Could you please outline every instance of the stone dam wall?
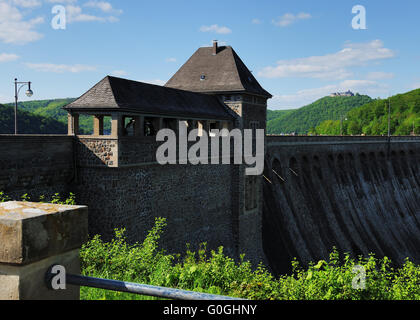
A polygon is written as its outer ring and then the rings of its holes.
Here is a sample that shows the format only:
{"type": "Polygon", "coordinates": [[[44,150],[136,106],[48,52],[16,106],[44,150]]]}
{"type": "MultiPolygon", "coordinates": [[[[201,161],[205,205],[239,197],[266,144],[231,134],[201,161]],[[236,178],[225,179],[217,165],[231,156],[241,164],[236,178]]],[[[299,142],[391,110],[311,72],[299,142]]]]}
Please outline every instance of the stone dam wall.
{"type": "Polygon", "coordinates": [[[16,198],[27,192],[35,202],[41,194],[47,196],[57,193],[77,192],[78,204],[89,205],[89,235],[100,233],[108,240],[112,237],[113,229],[125,227],[129,241],[141,241],[153,225],[154,217],[167,217],[168,225],[161,245],[170,252],[184,252],[186,242],[191,243],[194,250],[199,243],[207,241],[209,249],[224,245],[226,253],[233,257],[244,252],[256,262],[265,255],[272,270],[277,273],[290,272],[290,261],[296,256],[303,264],[327,258],[334,245],[342,252],[349,252],[354,255],[376,253],[378,257],[386,255],[399,264],[407,257],[420,264],[420,137],[393,137],[390,141],[385,137],[267,137],[265,167],[262,189],[258,180],[244,178],[243,167],[236,165],[158,165],[153,157],[157,146],[151,139],[142,141],[86,138],[67,136],[0,135],[0,190],[16,198]]]}
{"type": "Polygon", "coordinates": [[[30,196],[33,201],[37,201],[41,195],[48,197],[56,193],[64,194],[69,192],[69,184],[75,178],[73,145],[74,141],[73,137],[65,135],[0,135],[0,190],[12,197],[19,198],[26,193],[30,196]]]}
{"type": "Polygon", "coordinates": [[[389,256],[397,265],[403,263],[405,258],[410,257],[416,264],[420,262],[420,137],[392,137],[390,141],[385,137],[280,137],[268,136],[267,141],[267,151],[265,175],[268,179],[264,183],[263,242],[265,253],[274,272],[283,273],[290,271],[290,261],[295,257],[304,264],[322,259],[327,259],[334,246],[341,252],[348,252],[355,256],[375,253],[377,257],[389,256]]]}

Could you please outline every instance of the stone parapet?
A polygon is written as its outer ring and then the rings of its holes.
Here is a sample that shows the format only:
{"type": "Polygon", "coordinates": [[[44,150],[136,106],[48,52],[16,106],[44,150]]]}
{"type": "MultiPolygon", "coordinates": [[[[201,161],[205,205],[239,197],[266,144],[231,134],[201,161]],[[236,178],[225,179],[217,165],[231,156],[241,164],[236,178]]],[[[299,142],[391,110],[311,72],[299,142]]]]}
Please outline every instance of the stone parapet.
{"type": "Polygon", "coordinates": [[[79,250],[81,245],[87,241],[88,229],[88,207],[40,203],[10,201],[0,204],[0,299],[79,299],[79,287],[56,291],[48,290],[44,282],[45,273],[52,264],[61,264],[71,273],[80,273],[79,250]]]}

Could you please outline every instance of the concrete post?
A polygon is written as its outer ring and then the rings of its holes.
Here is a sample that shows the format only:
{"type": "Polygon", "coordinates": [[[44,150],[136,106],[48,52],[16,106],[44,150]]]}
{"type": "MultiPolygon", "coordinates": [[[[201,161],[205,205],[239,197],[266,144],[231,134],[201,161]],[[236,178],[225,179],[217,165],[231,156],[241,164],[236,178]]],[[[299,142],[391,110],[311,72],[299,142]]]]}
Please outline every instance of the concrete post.
{"type": "Polygon", "coordinates": [[[65,290],[49,290],[45,283],[45,275],[50,266],[56,264],[64,266],[67,273],[80,274],[79,250],[82,244],[87,241],[88,229],[88,207],[11,201],[0,204],[0,300],[59,300],[63,299],[76,300],[80,299],[80,287],[67,285],[65,290]]]}

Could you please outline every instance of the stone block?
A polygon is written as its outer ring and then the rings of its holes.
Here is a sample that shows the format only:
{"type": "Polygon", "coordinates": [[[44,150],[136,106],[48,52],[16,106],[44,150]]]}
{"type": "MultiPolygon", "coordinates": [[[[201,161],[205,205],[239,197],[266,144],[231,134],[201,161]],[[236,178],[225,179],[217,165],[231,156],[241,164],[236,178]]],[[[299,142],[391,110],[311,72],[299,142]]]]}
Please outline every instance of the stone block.
{"type": "Polygon", "coordinates": [[[80,274],[80,269],[79,248],[65,253],[57,255],[26,265],[16,265],[0,264],[0,300],[80,300],[80,287],[77,286],[67,285],[65,290],[52,290],[48,289],[45,283],[45,274],[52,265],[61,265],[66,267],[66,273],[73,274],[80,274]]]}
{"type": "Polygon", "coordinates": [[[21,265],[39,261],[43,259],[75,249],[80,248],[83,243],[87,241],[88,227],[88,211],[86,206],[76,206],[27,202],[12,201],[10,202],[0,203],[0,263],[7,264],[21,265]]]}

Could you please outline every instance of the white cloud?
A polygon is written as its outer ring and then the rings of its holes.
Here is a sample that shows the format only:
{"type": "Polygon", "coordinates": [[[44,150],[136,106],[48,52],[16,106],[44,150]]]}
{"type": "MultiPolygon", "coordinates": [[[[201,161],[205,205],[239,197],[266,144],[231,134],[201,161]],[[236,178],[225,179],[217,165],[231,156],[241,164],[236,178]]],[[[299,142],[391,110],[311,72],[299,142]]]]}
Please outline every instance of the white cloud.
{"type": "Polygon", "coordinates": [[[13,0],[12,3],[17,6],[19,6],[25,8],[32,8],[36,7],[41,6],[41,2],[37,0],[13,0]]]}
{"type": "Polygon", "coordinates": [[[71,4],[77,2],[77,0],[46,0],[46,2],[53,3],[69,4],[71,4]]]}
{"type": "Polygon", "coordinates": [[[175,62],[178,60],[176,58],[170,57],[171,58],[166,58],[165,61],[168,62],[175,62]]]}
{"type": "Polygon", "coordinates": [[[288,26],[300,20],[304,20],[309,19],[312,17],[309,13],[306,13],[302,12],[297,14],[296,15],[291,13],[287,13],[275,20],[273,18],[272,23],[277,26],[284,27],[288,26]]]}
{"type": "Polygon", "coordinates": [[[15,54],[11,54],[1,53],[0,56],[0,63],[3,62],[8,62],[17,60],[20,57],[15,54]]]}
{"type": "Polygon", "coordinates": [[[260,24],[263,22],[259,19],[257,18],[253,18],[255,19],[252,19],[251,23],[254,24],[260,24]]]}
{"type": "Polygon", "coordinates": [[[65,73],[67,72],[74,73],[78,73],[88,71],[95,71],[97,67],[86,65],[77,64],[71,65],[62,64],[40,63],[25,63],[25,65],[31,69],[35,70],[39,72],[65,73]]]}
{"type": "Polygon", "coordinates": [[[274,78],[298,77],[305,78],[330,79],[345,79],[352,76],[352,72],[348,68],[359,66],[363,66],[373,62],[394,57],[395,53],[391,50],[384,47],[383,42],[379,40],[375,40],[367,43],[346,43],[343,49],[338,52],[321,56],[313,56],[305,58],[278,61],[275,67],[270,66],[265,68],[258,73],[259,77],[274,78]]]}
{"type": "Polygon", "coordinates": [[[155,80],[137,80],[140,82],[152,84],[157,85],[163,86],[166,82],[166,81],[158,79],[153,79],[155,80]]]}
{"type": "Polygon", "coordinates": [[[25,20],[22,14],[18,8],[13,6],[8,3],[4,2],[0,2],[0,41],[5,43],[18,44],[23,44],[39,40],[44,36],[38,32],[34,30],[37,25],[43,23],[44,21],[43,17],[39,17],[29,20],[25,20]]]}
{"type": "Polygon", "coordinates": [[[363,80],[345,80],[336,84],[332,84],[321,87],[300,90],[295,93],[286,95],[274,95],[270,102],[270,107],[274,107],[277,109],[298,108],[311,103],[334,92],[343,92],[349,90],[355,93],[366,94],[372,97],[383,96],[388,94],[389,86],[375,81],[361,79],[363,80]]]}
{"type": "Polygon", "coordinates": [[[88,1],[88,2],[83,5],[83,6],[87,7],[96,8],[106,13],[109,13],[120,14],[124,11],[118,9],[114,9],[111,3],[103,1],[88,1]]]}
{"type": "Polygon", "coordinates": [[[119,21],[118,17],[113,16],[103,17],[84,13],[81,7],[80,6],[70,5],[66,5],[67,22],[71,23],[74,22],[111,22],[111,23],[119,21]]]}
{"type": "Polygon", "coordinates": [[[378,80],[393,79],[395,75],[393,73],[379,72],[371,72],[367,74],[366,78],[370,80],[378,80]]]}
{"type": "Polygon", "coordinates": [[[200,27],[200,31],[203,32],[213,32],[219,34],[228,34],[232,33],[232,30],[227,27],[223,26],[220,26],[216,24],[213,25],[200,27]]]}
{"type": "Polygon", "coordinates": [[[411,84],[410,88],[411,90],[418,89],[420,88],[420,82],[415,82],[411,84]]]}
{"type": "Polygon", "coordinates": [[[129,73],[124,70],[116,70],[112,72],[111,75],[118,77],[121,77],[129,75],[127,74],[129,73]]]}

